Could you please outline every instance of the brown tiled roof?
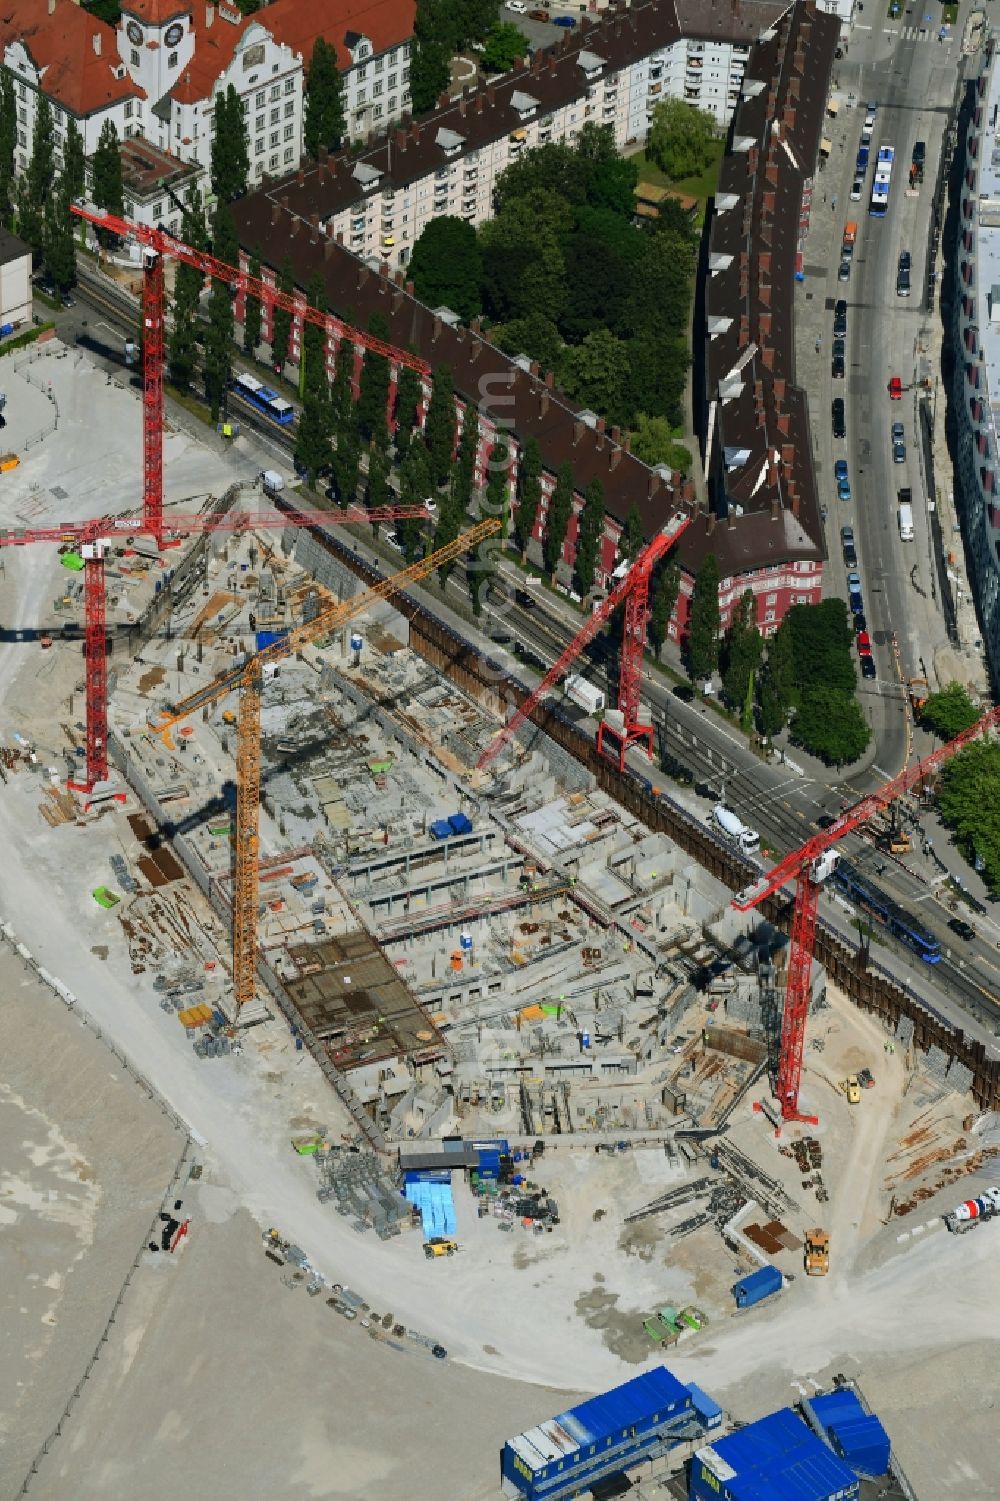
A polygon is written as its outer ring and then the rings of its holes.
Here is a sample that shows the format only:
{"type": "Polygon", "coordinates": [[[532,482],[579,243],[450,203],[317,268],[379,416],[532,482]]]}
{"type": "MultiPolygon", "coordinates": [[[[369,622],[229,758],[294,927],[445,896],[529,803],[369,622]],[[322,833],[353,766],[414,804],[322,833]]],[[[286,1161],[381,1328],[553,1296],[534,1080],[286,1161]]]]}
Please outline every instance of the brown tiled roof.
{"type": "MultiPolygon", "coordinates": [[[[537,100],[540,116],[563,106],[584,94],[588,83],[578,61],[582,51],[596,53],[614,72],[685,35],[677,19],[674,0],[637,0],[628,10],[610,9],[601,19],[582,17],[580,25],[549,48],[539,50],[525,67],[447,104],[420,120],[397,128],[358,154],[346,151],[263,189],[276,197],[287,196],[292,210],[306,217],[316,212],[323,221],[354,204],[363,194],[354,171],[359,162],[380,172],[383,186],[399,188],[516,130],[524,121],[511,100],[516,91],[537,100]],[[455,157],[446,158],[437,136],[442,127],[461,137],[464,143],[455,157]]],[[[718,4],[688,5],[690,36],[718,36],[750,42],[761,25],[772,24],[787,6],[787,0],[718,0],[718,4]],[[749,10],[755,18],[750,28],[745,17],[749,10]]],[[[286,0],[279,1],[262,14],[267,17],[286,0]]]]}
{"type": "Polygon", "coordinates": [[[831,66],[840,31],[837,16],[818,12],[812,0],[803,0],[782,20],[773,37],[755,46],[747,68],[743,98],[732,123],[729,148],[721,166],[709,245],[709,273],[705,296],[707,327],[706,377],[708,401],[716,403],[711,472],[716,510],[737,513],[732,526],[725,522],[720,546],[751,567],[782,561],[774,552],[784,546],[786,559],[823,558],[824,548],[805,392],[794,384],[794,287],[804,190],[814,171],[831,66]]]}
{"type": "Polygon", "coordinates": [[[581,491],[596,477],[602,480],[608,512],[623,523],[634,503],[649,538],[659,530],[679,502],[679,492],[629,452],[615,434],[589,425],[581,416],[581,408],[539,376],[537,366],[526,372],[475,329],[450,325],[414,298],[400,275],[391,278],[385,265],[375,271],[341,245],[261,194],[253,194],[233,204],[241,246],[248,255],[258,246],[273,269],[289,254],[297,287],[305,289],[317,272],[325,279],[327,306],[351,325],[365,329],[376,310],[387,319],[390,343],[399,348],[412,347],[431,366],[447,365],[452,371],[458,398],[480,404],[503,425],[509,424],[520,443],[532,435],[538,440],[546,469],[554,473],[565,461],[571,465],[576,487],[581,491]]]}
{"type": "Polygon", "coordinates": [[[112,70],[121,67],[115,29],[68,0],[55,0],[51,10],[44,0],[0,0],[0,53],[20,40],[41,72],[41,86],[45,94],[80,119],[127,98],[145,98],[145,92],[126,74],[117,80],[112,70]],[[96,37],[100,51],[93,50],[96,37]]]}

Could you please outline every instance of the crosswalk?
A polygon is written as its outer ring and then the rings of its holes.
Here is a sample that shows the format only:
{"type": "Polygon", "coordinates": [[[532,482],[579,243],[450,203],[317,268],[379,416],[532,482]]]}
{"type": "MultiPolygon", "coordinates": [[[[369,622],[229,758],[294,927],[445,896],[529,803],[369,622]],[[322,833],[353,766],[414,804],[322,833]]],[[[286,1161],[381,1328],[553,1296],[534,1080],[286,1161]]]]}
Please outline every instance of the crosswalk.
{"type": "MultiPolygon", "coordinates": [[[[889,37],[894,37],[904,41],[938,42],[939,32],[939,27],[935,25],[909,25],[899,28],[886,28],[884,34],[889,37]]],[[[953,39],[953,34],[949,32],[943,39],[943,45],[948,46],[953,39]]]]}

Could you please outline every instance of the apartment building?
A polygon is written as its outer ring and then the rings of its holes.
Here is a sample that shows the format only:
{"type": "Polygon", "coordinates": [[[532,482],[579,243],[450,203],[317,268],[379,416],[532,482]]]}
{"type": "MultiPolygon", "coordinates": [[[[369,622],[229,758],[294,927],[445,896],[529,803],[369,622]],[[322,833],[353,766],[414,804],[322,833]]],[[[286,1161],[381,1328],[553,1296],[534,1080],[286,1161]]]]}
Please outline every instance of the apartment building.
{"type": "Polygon", "coordinates": [[[993,685],[1000,685],[1000,484],[997,471],[1000,454],[998,368],[1000,364],[1000,147],[995,136],[1000,112],[1000,50],[994,37],[987,42],[974,84],[971,107],[961,115],[958,153],[962,172],[953,256],[956,270],[951,333],[954,353],[951,393],[956,435],[955,469],[957,505],[986,658],[993,685]]]}
{"type": "Polygon", "coordinates": [[[721,0],[705,6],[693,0],[637,0],[630,8],[621,3],[536,53],[510,75],[449,101],[445,96],[433,115],[400,126],[358,154],[338,153],[279,187],[307,218],[316,215],[323,228],[359,255],[378,254],[393,267],[405,266],[423,229],[435,217],[451,214],[477,226],[491,216],[495,182],[508,165],[527,149],[553,141],[574,141],[586,122],[610,127],[620,149],[643,144],[655,105],[665,96],[685,97],[689,58],[702,61],[697,101],[725,124],[733,110],[751,47],[758,34],[768,34],[788,8],[789,0],[721,0]]]}
{"type": "MultiPolygon", "coordinates": [[[[327,0],[319,7],[302,0],[278,0],[246,18],[233,3],[193,0],[126,0],[118,26],[109,26],[68,0],[11,0],[0,22],[0,51],[15,79],[19,113],[17,165],[22,170],[30,156],[37,97],[46,93],[53,108],[58,148],[72,116],[91,155],[105,120],[111,118],[120,137],[142,138],[175,164],[170,172],[206,190],[213,138],[215,99],[232,84],[240,97],[249,140],[251,184],[295,167],[303,155],[304,77],[316,38],[322,35],[335,50],[343,78],[349,134],[359,137],[395,119],[409,108],[409,57],[416,0],[327,0]]],[[[176,201],[164,194],[156,220],[147,219],[147,195],[134,195],[127,205],[128,212],[179,231],[181,211],[176,201]]]]}
{"type": "Polygon", "coordinates": [[[839,24],[836,16],[818,10],[812,0],[801,0],[754,49],[721,167],[710,231],[704,294],[706,387],[701,419],[704,465],[710,493],[710,510],[685,538],[688,567],[670,634],[684,636],[694,573],[708,552],[716,556],[721,573],[720,603],[724,627],[746,589],[755,594],[757,623],[765,635],[774,631],[791,604],[819,602],[823,579],[824,535],[813,460],[808,403],[805,391],[794,384],[795,285],[839,24]]]}

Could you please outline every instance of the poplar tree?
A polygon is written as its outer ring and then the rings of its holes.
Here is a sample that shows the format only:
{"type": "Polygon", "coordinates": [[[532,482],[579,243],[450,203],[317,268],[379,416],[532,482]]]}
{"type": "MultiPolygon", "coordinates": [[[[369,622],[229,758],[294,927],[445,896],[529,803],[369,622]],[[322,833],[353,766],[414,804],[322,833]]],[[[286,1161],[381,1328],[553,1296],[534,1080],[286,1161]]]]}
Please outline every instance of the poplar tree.
{"type": "Polygon", "coordinates": [[[20,236],[28,243],[36,257],[43,251],[44,210],[53,188],[55,177],[53,120],[49,103],[45,94],[38,94],[31,157],[18,186],[18,224],[20,236]]]}
{"type": "MultiPolygon", "coordinates": [[[[247,293],[244,302],[244,349],[247,354],[253,355],[262,340],[262,304],[260,298],[247,293]]],[[[259,244],[250,259],[248,267],[249,276],[259,281],[262,276],[262,256],[259,244]]]]}
{"type": "MultiPolygon", "coordinates": [[[[169,333],[167,352],[169,376],[173,384],[182,389],[190,388],[198,367],[199,351],[196,337],[199,301],[203,285],[203,275],[199,270],[183,262],[178,262],[175,273],[173,307],[173,325],[169,333]]],[[[202,200],[197,190],[193,190],[182,220],[182,239],[194,249],[208,250],[208,237],[202,200]]]]}
{"type": "Polygon", "coordinates": [[[550,575],[554,575],[557,566],[561,559],[568,526],[572,513],[573,491],[573,477],[569,463],[564,463],[558,471],[554,488],[549,502],[544,544],[545,563],[550,575]]]}
{"type": "MultiPolygon", "coordinates": [[[[204,376],[205,392],[213,421],[217,421],[224,404],[231,377],[231,357],[234,329],[233,296],[228,282],[215,278],[209,298],[208,323],[204,338],[204,376]]],[[[231,209],[224,203],[216,208],[213,230],[213,254],[228,265],[235,264],[239,254],[238,235],[231,209]]]]}
{"type": "Polygon", "coordinates": [[[310,158],[317,160],[321,146],[333,151],[339,146],[346,130],[346,118],[343,81],[337,66],[336,54],[323,37],[318,37],[314,45],[306,80],[303,140],[305,149],[310,158]]]}
{"type": "MultiPolygon", "coordinates": [[[[271,340],[272,360],[276,373],[281,374],[288,359],[292,325],[292,313],[285,308],[274,306],[272,316],[272,336],[271,340]]],[[[290,258],[287,254],[276,278],[277,291],[290,295],[294,289],[294,272],[290,258]]]]}
{"type": "Polygon", "coordinates": [[[4,66],[0,66],[0,219],[5,227],[10,227],[13,219],[15,203],[15,154],[17,142],[17,106],[13,79],[9,70],[4,66]]]}

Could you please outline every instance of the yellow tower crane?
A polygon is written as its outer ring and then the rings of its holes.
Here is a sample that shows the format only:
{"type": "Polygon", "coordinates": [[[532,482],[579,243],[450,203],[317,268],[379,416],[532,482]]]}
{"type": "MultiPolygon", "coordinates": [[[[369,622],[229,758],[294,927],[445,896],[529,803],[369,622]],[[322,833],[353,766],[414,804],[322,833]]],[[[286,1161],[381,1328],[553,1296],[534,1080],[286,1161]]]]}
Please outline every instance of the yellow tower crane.
{"type": "Polygon", "coordinates": [[[387,599],[465,553],[500,530],[500,520],[491,518],[480,522],[448,544],[377,585],[340,604],[329,606],[308,622],[289,630],[287,635],[256,653],[246,664],[225,673],[174,706],[151,725],[158,733],[227,696],[233,689],[239,689],[236,768],[237,801],[233,896],[233,963],[234,995],[238,1009],[254,997],[256,986],[260,774],[260,718],[264,668],[295,653],[318,636],[342,626],[381,599],[387,599]]]}

